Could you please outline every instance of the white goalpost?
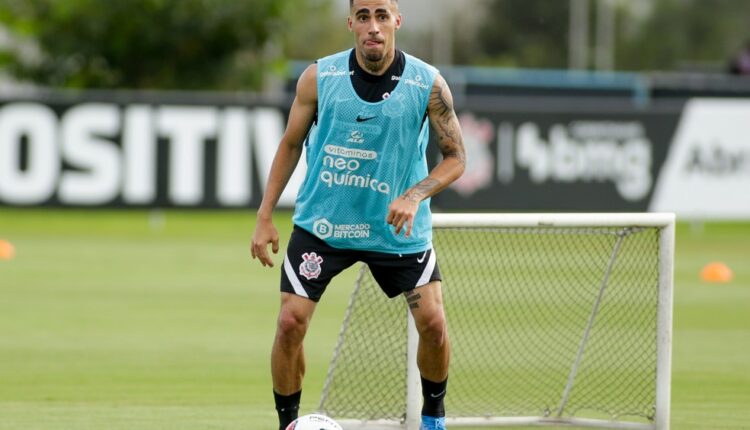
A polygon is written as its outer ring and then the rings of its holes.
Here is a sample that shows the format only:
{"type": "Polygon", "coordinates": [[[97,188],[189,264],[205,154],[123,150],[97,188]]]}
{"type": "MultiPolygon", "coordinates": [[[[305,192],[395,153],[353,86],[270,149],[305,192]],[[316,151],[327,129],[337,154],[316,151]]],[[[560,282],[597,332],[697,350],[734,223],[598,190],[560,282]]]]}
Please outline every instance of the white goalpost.
{"type": "MultiPolygon", "coordinates": [[[[448,427],[557,426],[650,430],[669,430],[674,242],[675,214],[652,213],[594,214],[433,214],[434,244],[443,278],[443,292],[452,348],[452,357],[446,405],[448,427]]],[[[379,430],[392,429],[418,430],[421,406],[421,386],[416,362],[417,334],[404,299],[386,299],[364,265],[350,300],[318,409],[341,423],[345,429],[379,430]]]]}

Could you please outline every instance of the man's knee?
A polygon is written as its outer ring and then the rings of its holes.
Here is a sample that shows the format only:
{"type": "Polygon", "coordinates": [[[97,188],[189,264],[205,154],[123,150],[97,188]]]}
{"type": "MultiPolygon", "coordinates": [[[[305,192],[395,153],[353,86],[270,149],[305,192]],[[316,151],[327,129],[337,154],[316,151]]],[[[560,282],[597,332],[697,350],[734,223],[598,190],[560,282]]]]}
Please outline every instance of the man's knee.
{"type": "Polygon", "coordinates": [[[277,336],[286,342],[301,342],[305,335],[309,324],[309,318],[305,315],[290,309],[282,309],[279,314],[277,325],[277,336]]]}
{"type": "Polygon", "coordinates": [[[419,325],[418,330],[421,338],[433,345],[439,347],[444,345],[447,341],[447,323],[444,314],[441,310],[440,312],[435,312],[425,318],[419,325]]]}

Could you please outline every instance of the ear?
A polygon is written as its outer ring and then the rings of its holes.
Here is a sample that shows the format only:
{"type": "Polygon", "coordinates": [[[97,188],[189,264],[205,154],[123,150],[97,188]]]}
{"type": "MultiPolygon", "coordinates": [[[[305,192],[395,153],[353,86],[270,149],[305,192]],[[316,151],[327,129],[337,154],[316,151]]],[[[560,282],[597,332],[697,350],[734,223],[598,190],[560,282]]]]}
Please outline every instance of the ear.
{"type": "Polygon", "coordinates": [[[353,31],[353,21],[351,15],[347,17],[347,25],[350,32],[353,31]]]}
{"type": "Polygon", "coordinates": [[[397,31],[401,26],[402,22],[402,15],[399,13],[396,17],[396,25],[395,27],[397,31]]]}

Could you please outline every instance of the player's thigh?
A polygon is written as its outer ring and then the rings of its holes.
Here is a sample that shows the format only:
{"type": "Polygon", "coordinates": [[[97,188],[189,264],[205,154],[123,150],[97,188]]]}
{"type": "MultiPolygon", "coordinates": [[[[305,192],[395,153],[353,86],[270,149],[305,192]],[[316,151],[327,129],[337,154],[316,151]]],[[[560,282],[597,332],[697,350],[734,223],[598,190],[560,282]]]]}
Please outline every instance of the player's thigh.
{"type": "Polygon", "coordinates": [[[435,325],[443,326],[445,319],[444,306],[441,281],[434,281],[403,294],[418,327],[437,326],[435,325]]]}
{"type": "Polygon", "coordinates": [[[280,288],[282,293],[286,293],[316,302],[321,298],[331,280],[342,271],[356,262],[356,254],[350,251],[338,249],[331,247],[321,240],[305,230],[295,226],[293,231],[281,269],[281,277],[280,288]]]}
{"type": "Polygon", "coordinates": [[[368,266],[373,276],[380,287],[388,297],[392,298],[434,281],[440,281],[441,277],[434,248],[419,253],[411,254],[389,254],[373,252],[365,253],[363,260],[368,266]]]}
{"type": "Polygon", "coordinates": [[[283,331],[300,330],[306,331],[317,304],[316,302],[298,295],[282,292],[281,295],[281,303],[278,320],[279,329],[283,331]]]}

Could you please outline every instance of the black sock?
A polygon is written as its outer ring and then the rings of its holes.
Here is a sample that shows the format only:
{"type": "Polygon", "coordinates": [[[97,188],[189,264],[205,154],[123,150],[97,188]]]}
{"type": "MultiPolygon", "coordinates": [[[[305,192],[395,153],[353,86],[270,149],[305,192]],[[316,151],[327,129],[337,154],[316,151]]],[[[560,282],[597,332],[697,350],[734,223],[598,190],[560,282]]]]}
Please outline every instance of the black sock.
{"type": "Polygon", "coordinates": [[[433,417],[445,417],[444,400],[447,389],[447,378],[441,382],[433,382],[421,377],[422,390],[424,402],[421,415],[433,417]]]}
{"type": "Polygon", "coordinates": [[[298,413],[301,396],[301,390],[288,396],[280,395],[274,391],[275,406],[279,417],[279,430],[285,430],[288,425],[298,417],[298,413]]]}

